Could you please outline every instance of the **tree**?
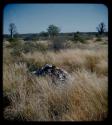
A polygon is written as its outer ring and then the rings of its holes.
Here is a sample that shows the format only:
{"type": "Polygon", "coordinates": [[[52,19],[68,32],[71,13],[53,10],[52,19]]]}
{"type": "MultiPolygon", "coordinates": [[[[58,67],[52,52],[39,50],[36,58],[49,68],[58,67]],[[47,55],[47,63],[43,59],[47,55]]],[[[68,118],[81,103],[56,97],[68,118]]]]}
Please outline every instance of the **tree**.
{"type": "Polygon", "coordinates": [[[105,31],[106,30],[105,25],[102,21],[98,26],[99,27],[96,27],[99,34],[102,35],[105,31]]]}
{"type": "Polygon", "coordinates": [[[57,35],[60,31],[60,28],[54,25],[49,25],[48,29],[47,30],[50,37],[52,36],[53,37],[57,35]]]}
{"type": "Polygon", "coordinates": [[[11,38],[13,38],[14,34],[16,34],[17,28],[16,30],[16,25],[14,23],[10,23],[9,28],[9,30],[11,38]]]}

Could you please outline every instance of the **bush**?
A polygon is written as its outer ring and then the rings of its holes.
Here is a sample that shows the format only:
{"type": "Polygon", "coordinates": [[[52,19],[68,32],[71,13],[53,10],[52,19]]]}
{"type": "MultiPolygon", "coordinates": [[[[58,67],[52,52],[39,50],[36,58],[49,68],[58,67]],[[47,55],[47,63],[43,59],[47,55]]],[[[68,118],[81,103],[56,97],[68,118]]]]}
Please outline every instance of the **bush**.
{"type": "Polygon", "coordinates": [[[24,53],[32,52],[36,49],[35,48],[32,42],[28,42],[24,43],[24,45],[22,47],[23,54],[24,53]]]}
{"type": "Polygon", "coordinates": [[[13,39],[11,42],[10,47],[12,48],[11,55],[15,57],[18,56],[16,57],[21,56],[22,48],[23,45],[22,44],[18,39],[13,39]]]}
{"type": "Polygon", "coordinates": [[[84,38],[80,36],[79,32],[78,32],[74,34],[74,40],[77,44],[77,42],[85,43],[85,39],[84,38]]]}
{"type": "Polygon", "coordinates": [[[11,53],[12,56],[17,57],[19,56],[20,57],[23,50],[23,45],[21,43],[17,42],[13,43],[11,43],[12,50],[11,53]]]}
{"type": "Polygon", "coordinates": [[[79,40],[81,43],[85,43],[85,39],[81,37],[80,36],[79,40]]]}
{"type": "Polygon", "coordinates": [[[22,42],[13,42],[15,43],[11,43],[11,47],[13,47],[12,50],[11,54],[14,56],[20,56],[22,52],[25,53],[31,52],[32,53],[35,51],[42,51],[43,52],[47,50],[48,48],[44,45],[39,43],[27,42],[23,44],[20,43],[22,42]]]}
{"type": "Polygon", "coordinates": [[[40,43],[27,42],[23,45],[22,49],[23,53],[25,53],[37,51],[42,51],[43,52],[47,50],[47,47],[44,45],[40,43]]]}
{"type": "Polygon", "coordinates": [[[8,41],[12,43],[13,42],[15,42],[19,39],[15,38],[9,38],[8,41]]]}
{"type": "Polygon", "coordinates": [[[14,46],[12,50],[11,55],[15,57],[17,56],[21,56],[22,48],[22,46],[20,45],[16,46],[18,45],[14,46]]]}
{"type": "Polygon", "coordinates": [[[10,42],[10,46],[8,47],[13,47],[18,46],[22,43],[16,38],[9,38],[8,41],[10,42]]]}
{"type": "Polygon", "coordinates": [[[95,40],[98,41],[102,41],[101,37],[99,37],[95,40]]]}
{"type": "Polygon", "coordinates": [[[55,37],[57,38],[52,39],[52,50],[53,48],[56,52],[57,51],[61,49],[64,49],[65,48],[64,43],[65,45],[66,41],[64,38],[59,38],[55,37]]]}
{"type": "Polygon", "coordinates": [[[70,48],[74,48],[74,43],[73,42],[69,40],[69,41],[66,42],[64,46],[66,49],[70,48]]]}
{"type": "Polygon", "coordinates": [[[48,48],[46,45],[40,43],[36,43],[35,46],[36,50],[44,52],[49,49],[48,48]]]}

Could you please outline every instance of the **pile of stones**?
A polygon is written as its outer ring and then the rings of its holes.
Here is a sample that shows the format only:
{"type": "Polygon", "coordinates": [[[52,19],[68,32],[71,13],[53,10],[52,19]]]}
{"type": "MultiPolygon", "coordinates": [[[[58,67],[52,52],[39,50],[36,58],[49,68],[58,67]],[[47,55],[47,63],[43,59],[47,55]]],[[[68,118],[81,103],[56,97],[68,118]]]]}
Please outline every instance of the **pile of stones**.
{"type": "Polygon", "coordinates": [[[52,77],[53,79],[57,79],[61,81],[64,81],[70,78],[70,74],[68,72],[61,68],[54,66],[56,65],[49,64],[45,64],[44,66],[32,72],[32,74],[34,74],[38,76],[44,76],[48,75],[52,77]]]}

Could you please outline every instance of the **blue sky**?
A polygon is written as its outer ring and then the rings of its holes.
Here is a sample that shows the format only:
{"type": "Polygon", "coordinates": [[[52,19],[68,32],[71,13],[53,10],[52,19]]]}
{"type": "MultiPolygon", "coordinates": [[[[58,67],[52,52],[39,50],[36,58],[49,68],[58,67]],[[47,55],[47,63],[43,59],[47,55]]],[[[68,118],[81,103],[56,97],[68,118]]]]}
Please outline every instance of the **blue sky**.
{"type": "Polygon", "coordinates": [[[106,25],[107,31],[108,29],[108,9],[105,5],[101,4],[7,4],[9,5],[5,6],[3,16],[3,33],[9,33],[8,28],[9,28],[9,24],[13,22],[16,25],[18,33],[38,33],[42,31],[46,31],[46,30],[50,24],[53,24],[61,28],[61,32],[74,32],[78,31],[83,32],[95,32],[96,30],[96,28],[100,22],[104,22],[106,25]]]}

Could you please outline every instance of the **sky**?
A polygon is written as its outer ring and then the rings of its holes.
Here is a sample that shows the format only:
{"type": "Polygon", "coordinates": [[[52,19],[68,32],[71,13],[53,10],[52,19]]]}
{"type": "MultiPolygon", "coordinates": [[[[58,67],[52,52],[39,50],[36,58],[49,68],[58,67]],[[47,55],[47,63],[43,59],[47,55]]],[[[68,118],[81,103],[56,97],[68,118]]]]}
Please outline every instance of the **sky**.
{"type": "Polygon", "coordinates": [[[39,33],[43,31],[47,31],[48,26],[52,24],[57,26],[60,27],[62,33],[63,32],[78,32],[76,31],[83,32],[95,32],[97,31],[96,28],[99,24],[99,23],[104,22],[108,32],[108,8],[103,4],[9,4],[5,6],[3,13],[3,33],[5,34],[9,34],[9,25],[10,23],[14,23],[15,24],[17,28],[17,32],[21,34],[24,33],[39,33]]]}

